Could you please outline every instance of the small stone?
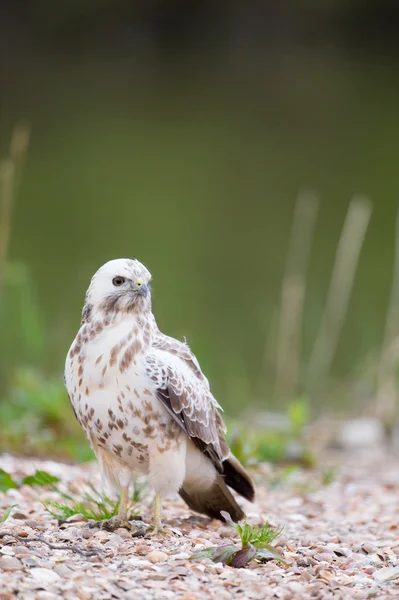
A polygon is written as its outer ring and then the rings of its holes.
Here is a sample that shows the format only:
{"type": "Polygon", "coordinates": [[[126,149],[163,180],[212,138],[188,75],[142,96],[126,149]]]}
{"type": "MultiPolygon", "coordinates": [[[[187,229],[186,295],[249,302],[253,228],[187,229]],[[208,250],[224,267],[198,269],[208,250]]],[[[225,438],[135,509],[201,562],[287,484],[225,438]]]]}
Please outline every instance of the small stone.
{"type": "Polygon", "coordinates": [[[226,538],[230,539],[236,536],[236,532],[231,528],[224,527],[219,529],[219,536],[224,539],[226,538]]]}
{"type": "Polygon", "coordinates": [[[378,419],[369,417],[360,417],[358,418],[346,421],[342,426],[338,434],[338,442],[340,446],[347,450],[351,450],[356,448],[377,446],[384,441],[385,434],[383,425],[378,419]]]}
{"type": "Polygon", "coordinates": [[[305,589],[305,588],[301,583],[294,581],[293,581],[288,584],[289,589],[292,591],[292,592],[300,594],[304,593],[305,589]]]}
{"type": "Polygon", "coordinates": [[[399,577],[399,565],[395,567],[386,567],[382,568],[375,572],[374,577],[377,581],[384,582],[391,580],[398,579],[399,577]]]}
{"type": "Polygon", "coordinates": [[[115,530],[114,533],[122,537],[126,538],[130,538],[131,536],[131,534],[127,529],[123,528],[119,528],[115,530]]]}
{"type": "Polygon", "coordinates": [[[21,570],[23,567],[20,561],[14,557],[12,556],[4,555],[0,557],[0,570],[9,571],[14,571],[21,570]]]}
{"type": "Polygon", "coordinates": [[[69,528],[59,533],[59,539],[62,540],[76,540],[79,536],[80,538],[80,531],[78,528],[74,527],[69,527],[69,528]]]}
{"type": "Polygon", "coordinates": [[[318,577],[323,580],[327,582],[329,582],[334,576],[336,574],[331,571],[324,569],[322,569],[318,571],[318,577]]]}
{"type": "Polygon", "coordinates": [[[142,556],[147,554],[150,551],[151,547],[147,544],[139,544],[135,547],[135,551],[137,554],[142,556]]]}
{"type": "Polygon", "coordinates": [[[297,561],[296,560],[298,567],[307,567],[311,566],[315,564],[315,560],[312,558],[307,556],[299,558],[297,561]]]}
{"type": "Polygon", "coordinates": [[[376,547],[369,543],[364,543],[362,546],[362,550],[367,554],[375,554],[376,552],[376,547]]]}
{"type": "Polygon", "coordinates": [[[93,531],[90,529],[86,528],[82,528],[81,533],[82,538],[85,539],[90,539],[93,535],[93,531]]]}
{"type": "Polygon", "coordinates": [[[382,561],[383,560],[380,555],[376,554],[370,554],[365,557],[364,558],[363,563],[368,564],[380,564],[382,561]]]}
{"type": "Polygon", "coordinates": [[[44,585],[54,583],[60,579],[59,574],[53,570],[41,567],[31,568],[30,575],[39,583],[44,585]]]}
{"type": "Polygon", "coordinates": [[[332,562],[333,557],[332,554],[325,552],[321,553],[316,555],[316,556],[319,561],[323,562],[328,562],[328,563],[332,562]]]}
{"type": "Polygon", "coordinates": [[[100,541],[102,542],[104,541],[108,541],[110,538],[110,534],[105,531],[101,530],[95,532],[93,537],[94,537],[100,541]]]}
{"type": "Polygon", "coordinates": [[[53,593],[46,591],[39,591],[36,595],[36,600],[58,600],[59,598],[59,596],[53,593]]]}
{"type": "Polygon", "coordinates": [[[35,567],[39,566],[37,560],[31,556],[26,558],[21,558],[21,561],[24,566],[31,567],[35,567]]]}
{"type": "Polygon", "coordinates": [[[255,571],[243,568],[239,568],[241,569],[237,569],[239,575],[243,581],[247,581],[254,580],[258,578],[258,574],[255,571]]]}
{"type": "Polygon", "coordinates": [[[146,557],[151,563],[156,564],[154,563],[164,562],[167,560],[168,556],[166,553],[158,550],[151,551],[146,557]]]}
{"type": "Polygon", "coordinates": [[[76,522],[80,522],[85,521],[85,519],[83,515],[78,513],[73,515],[72,515],[67,519],[67,523],[76,522]]]}
{"type": "Polygon", "coordinates": [[[20,545],[18,545],[14,547],[15,555],[22,554],[31,554],[31,550],[26,546],[20,545]]]}
{"type": "Polygon", "coordinates": [[[25,521],[25,525],[32,529],[38,529],[42,530],[46,528],[44,524],[36,520],[34,520],[30,519],[25,521]]]}
{"type": "Polygon", "coordinates": [[[28,531],[24,530],[17,530],[16,534],[20,537],[25,538],[29,537],[30,533],[28,531]]]}

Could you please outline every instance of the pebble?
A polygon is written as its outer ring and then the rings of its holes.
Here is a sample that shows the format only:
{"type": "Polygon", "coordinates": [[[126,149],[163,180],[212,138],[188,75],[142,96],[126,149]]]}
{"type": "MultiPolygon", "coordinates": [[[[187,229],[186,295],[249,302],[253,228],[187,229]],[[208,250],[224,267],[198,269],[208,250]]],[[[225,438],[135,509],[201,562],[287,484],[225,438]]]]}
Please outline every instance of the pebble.
{"type": "Polygon", "coordinates": [[[399,565],[395,567],[384,567],[380,569],[375,572],[374,577],[377,581],[385,582],[390,580],[399,579],[399,565]]]}
{"type": "Polygon", "coordinates": [[[36,600],[59,600],[60,596],[50,592],[46,591],[38,591],[36,595],[36,600]]]}
{"type": "Polygon", "coordinates": [[[367,554],[375,554],[377,549],[376,548],[376,547],[369,543],[364,543],[361,548],[362,548],[363,552],[364,552],[367,554]]]}
{"type": "Polygon", "coordinates": [[[75,572],[66,565],[62,564],[60,565],[58,565],[53,569],[55,573],[56,573],[61,577],[68,577],[70,576],[75,572]]]}
{"type": "Polygon", "coordinates": [[[67,519],[67,523],[80,522],[84,521],[85,519],[83,515],[78,513],[79,514],[72,515],[67,519]]]}
{"type": "Polygon", "coordinates": [[[93,532],[91,529],[84,527],[86,528],[82,528],[81,533],[82,538],[85,539],[89,539],[93,536],[93,532]]]}
{"type": "Polygon", "coordinates": [[[316,555],[316,558],[320,561],[328,562],[328,563],[332,562],[333,558],[333,556],[331,553],[323,552],[321,553],[316,555]]]}
{"type": "Polygon", "coordinates": [[[39,583],[43,585],[48,584],[54,583],[60,579],[60,576],[53,570],[41,567],[31,568],[30,575],[39,583]]]}
{"type": "Polygon", "coordinates": [[[138,544],[135,548],[135,552],[140,555],[147,555],[150,550],[150,546],[147,544],[138,544]]]}
{"type": "Polygon", "coordinates": [[[81,536],[81,530],[78,528],[74,527],[70,527],[66,530],[62,531],[59,535],[59,539],[62,540],[75,540],[79,537],[81,536]]]}
{"type": "Polygon", "coordinates": [[[151,563],[156,564],[154,563],[164,562],[168,559],[168,555],[164,552],[156,550],[150,552],[146,557],[151,563]]]}
{"type": "Polygon", "coordinates": [[[33,529],[44,529],[44,524],[36,520],[31,520],[31,519],[25,521],[25,525],[33,529]]]}
{"type": "Polygon", "coordinates": [[[109,533],[102,530],[98,530],[100,531],[96,531],[93,536],[94,537],[100,541],[105,541],[110,539],[110,535],[109,533]]]}
{"type": "MultiPolygon", "coordinates": [[[[191,561],[190,556],[199,549],[222,544],[231,539],[237,540],[236,532],[224,523],[189,516],[189,511],[180,499],[166,501],[163,507],[168,531],[179,531],[179,536],[171,534],[160,540],[132,538],[127,530],[112,532],[83,526],[78,515],[59,528],[55,519],[49,518],[40,501],[41,491],[25,488],[12,491],[25,519],[15,520],[11,517],[8,523],[12,531],[23,531],[24,538],[38,536],[45,530],[48,541],[64,546],[64,550],[53,550],[39,541],[32,543],[0,538],[0,559],[14,561],[18,568],[15,572],[2,569],[5,583],[0,592],[0,600],[14,600],[14,589],[26,600],[89,600],[97,599],[136,600],[168,599],[203,600],[210,598],[229,600],[233,597],[261,600],[268,594],[277,600],[353,598],[360,600],[394,597],[399,583],[397,568],[399,553],[397,514],[397,499],[399,492],[399,480],[396,463],[390,453],[378,455],[374,452],[364,458],[350,454],[339,457],[336,478],[326,487],[320,483],[320,470],[314,469],[304,470],[300,468],[280,486],[272,488],[267,481],[279,468],[261,465],[257,474],[257,503],[247,513],[247,521],[253,525],[268,521],[277,526],[284,525],[284,534],[273,544],[284,550],[289,567],[271,560],[261,564],[253,560],[245,569],[234,569],[221,563],[214,564],[210,559],[191,561]],[[99,555],[86,556],[67,549],[71,542],[84,551],[95,547],[99,555]]],[[[63,480],[73,482],[74,493],[78,494],[91,477],[97,477],[97,468],[78,467],[55,465],[63,480]]],[[[9,470],[19,477],[24,474],[25,459],[7,458],[9,470]]],[[[142,504],[143,518],[146,522],[150,515],[150,502],[145,499],[142,504]]],[[[47,492],[59,500],[56,492],[47,492]]],[[[0,493],[0,505],[6,505],[0,493]]]]}
{"type": "Polygon", "coordinates": [[[30,549],[26,546],[22,545],[17,545],[14,547],[15,555],[22,554],[29,554],[31,553],[30,549]]]}
{"type": "Polygon", "coordinates": [[[130,532],[127,529],[123,528],[118,528],[120,529],[116,529],[114,533],[120,536],[121,537],[127,538],[131,538],[132,537],[130,532]]]}
{"type": "Polygon", "coordinates": [[[31,557],[25,558],[21,558],[21,561],[24,566],[30,567],[34,567],[39,566],[39,565],[36,559],[30,556],[31,557]]]}
{"type": "Polygon", "coordinates": [[[293,581],[289,583],[288,582],[288,586],[291,591],[297,594],[301,594],[305,592],[305,588],[304,585],[298,582],[294,581],[293,581]]]}
{"type": "Polygon", "coordinates": [[[12,556],[4,555],[0,557],[0,570],[9,571],[14,571],[21,570],[23,567],[22,563],[16,558],[12,556]]]}
{"type": "Polygon", "coordinates": [[[346,421],[341,427],[340,431],[338,433],[338,443],[344,448],[348,450],[364,447],[369,448],[373,446],[377,446],[383,442],[385,435],[383,426],[378,419],[369,417],[359,417],[359,418],[346,421]]]}
{"type": "Polygon", "coordinates": [[[236,537],[236,532],[231,528],[223,527],[218,532],[220,537],[224,539],[225,538],[231,539],[236,537]]]}
{"type": "Polygon", "coordinates": [[[184,552],[180,552],[182,553],[174,554],[173,557],[175,559],[186,559],[190,558],[191,554],[184,552]]]}

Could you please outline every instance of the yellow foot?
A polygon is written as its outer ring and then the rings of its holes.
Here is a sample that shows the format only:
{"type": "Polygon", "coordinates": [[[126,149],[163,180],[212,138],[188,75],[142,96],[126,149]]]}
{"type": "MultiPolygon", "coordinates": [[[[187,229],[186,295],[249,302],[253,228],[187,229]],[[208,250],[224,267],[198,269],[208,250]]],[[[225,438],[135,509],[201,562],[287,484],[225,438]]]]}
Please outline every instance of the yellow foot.
{"type": "Polygon", "coordinates": [[[161,522],[155,522],[149,526],[146,533],[145,537],[151,538],[154,537],[164,537],[170,533],[163,527],[161,522]]]}
{"type": "Polygon", "coordinates": [[[101,529],[104,529],[108,531],[115,531],[116,529],[123,528],[130,530],[131,526],[128,520],[115,516],[109,519],[102,521],[98,523],[101,529]]]}
{"type": "Polygon", "coordinates": [[[89,525],[92,527],[99,527],[104,530],[112,532],[118,529],[122,528],[127,529],[131,533],[132,537],[144,536],[149,526],[145,523],[141,521],[135,520],[129,521],[126,519],[121,518],[117,516],[111,518],[100,522],[94,522],[89,525]]]}

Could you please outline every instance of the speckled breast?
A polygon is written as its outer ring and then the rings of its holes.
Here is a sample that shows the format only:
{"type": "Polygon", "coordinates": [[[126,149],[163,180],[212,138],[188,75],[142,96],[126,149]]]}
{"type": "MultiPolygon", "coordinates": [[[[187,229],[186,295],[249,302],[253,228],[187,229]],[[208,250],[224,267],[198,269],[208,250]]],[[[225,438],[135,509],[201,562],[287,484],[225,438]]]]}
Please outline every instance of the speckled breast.
{"type": "Polygon", "coordinates": [[[137,326],[134,322],[126,335],[121,335],[117,328],[108,333],[107,337],[102,330],[90,339],[90,334],[81,329],[69,353],[69,363],[66,367],[65,377],[70,399],[78,419],[94,451],[100,449],[113,455],[118,461],[129,466],[134,470],[145,473],[148,471],[149,449],[155,446],[158,452],[164,452],[176,444],[181,432],[179,427],[162,406],[157,398],[155,385],[146,374],[145,361],[145,341],[139,334],[137,326]]]}

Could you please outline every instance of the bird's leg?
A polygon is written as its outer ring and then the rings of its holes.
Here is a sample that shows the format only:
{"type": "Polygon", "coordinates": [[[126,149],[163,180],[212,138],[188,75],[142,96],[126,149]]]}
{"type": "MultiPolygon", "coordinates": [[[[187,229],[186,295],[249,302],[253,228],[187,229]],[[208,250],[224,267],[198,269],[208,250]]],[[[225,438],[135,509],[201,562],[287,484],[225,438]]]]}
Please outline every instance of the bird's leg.
{"type": "Polygon", "coordinates": [[[155,537],[160,534],[165,534],[168,532],[162,527],[161,516],[161,496],[157,493],[155,497],[154,513],[153,520],[147,535],[151,537],[155,537]]]}
{"type": "MultiPolygon", "coordinates": [[[[111,532],[121,528],[128,529],[133,537],[144,536],[149,526],[143,522],[138,520],[129,521],[128,518],[127,508],[128,504],[129,496],[128,497],[129,486],[123,486],[121,490],[119,504],[118,514],[115,516],[101,522],[101,528],[111,532]]],[[[98,526],[98,523],[93,524],[98,526]]]]}
{"type": "Polygon", "coordinates": [[[120,497],[119,508],[117,517],[121,522],[125,521],[126,522],[128,521],[127,516],[128,494],[128,486],[123,486],[121,492],[120,497]]]}
{"type": "Polygon", "coordinates": [[[115,516],[101,522],[101,528],[105,529],[109,531],[113,531],[117,529],[122,528],[130,529],[130,525],[127,516],[128,494],[129,486],[123,486],[120,494],[118,514],[115,516]]]}

